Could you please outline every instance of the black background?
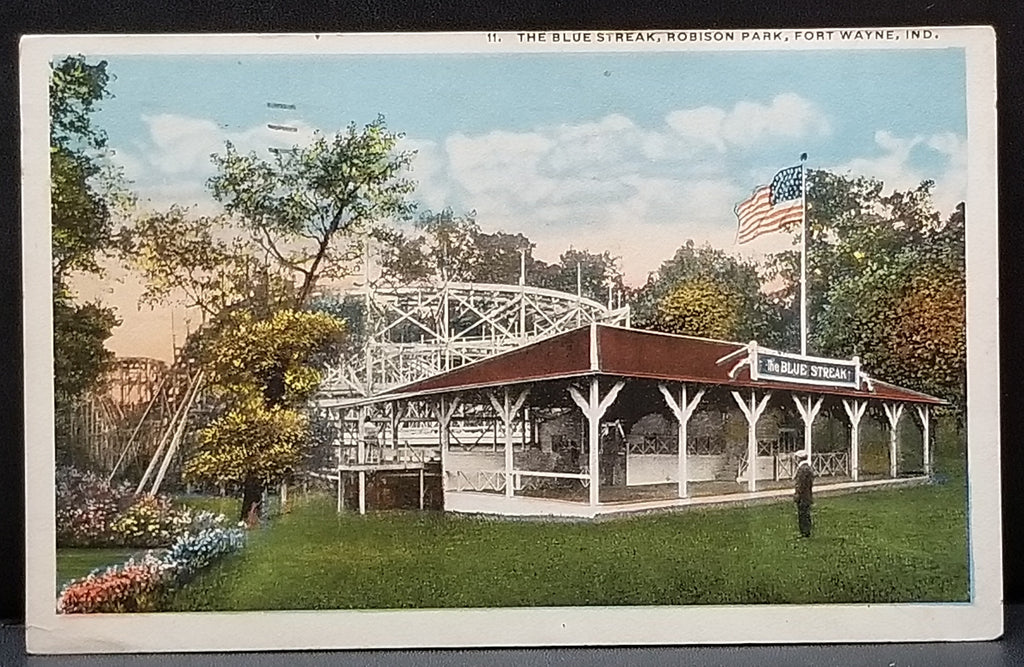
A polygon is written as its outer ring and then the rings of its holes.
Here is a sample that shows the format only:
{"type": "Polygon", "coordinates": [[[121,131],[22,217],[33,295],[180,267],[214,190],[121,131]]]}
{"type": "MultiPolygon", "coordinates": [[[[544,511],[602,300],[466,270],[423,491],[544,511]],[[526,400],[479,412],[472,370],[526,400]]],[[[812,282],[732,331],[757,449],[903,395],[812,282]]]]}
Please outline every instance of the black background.
{"type": "MultiPolygon", "coordinates": [[[[621,0],[594,3],[530,0],[486,2],[409,2],[352,0],[348,2],[175,0],[105,1],[0,0],[0,341],[0,613],[0,622],[21,623],[24,612],[24,506],[22,388],[23,373],[49,373],[50,369],[23,369],[21,332],[18,77],[18,39],[21,34],[100,33],[481,31],[487,30],[713,28],[980,25],[995,25],[997,34],[999,109],[1000,318],[1002,381],[1002,480],[1005,599],[1010,604],[1024,604],[1021,530],[1017,529],[1024,465],[1020,414],[1022,365],[1020,316],[1024,205],[1021,84],[1024,79],[1024,10],[1014,1],[959,2],[874,0],[857,3],[828,3],[824,0],[738,2],[621,0]]],[[[468,664],[598,662],[604,664],[687,660],[702,664],[850,664],[960,663],[967,660],[1024,662],[1024,611],[1012,607],[1008,616],[1007,637],[997,649],[991,645],[950,647],[934,654],[919,646],[901,654],[885,647],[815,649],[811,648],[717,649],[695,654],[692,649],[528,652],[367,653],[343,655],[344,662],[468,664]]],[[[18,630],[0,631],[0,664],[9,664],[23,650],[18,630]]],[[[275,664],[285,658],[278,654],[258,663],[275,664]]],[[[306,664],[307,657],[287,657],[288,662],[306,664]]],[[[179,664],[168,657],[152,664],[179,664]]],[[[109,659],[95,664],[122,664],[109,659]]]]}

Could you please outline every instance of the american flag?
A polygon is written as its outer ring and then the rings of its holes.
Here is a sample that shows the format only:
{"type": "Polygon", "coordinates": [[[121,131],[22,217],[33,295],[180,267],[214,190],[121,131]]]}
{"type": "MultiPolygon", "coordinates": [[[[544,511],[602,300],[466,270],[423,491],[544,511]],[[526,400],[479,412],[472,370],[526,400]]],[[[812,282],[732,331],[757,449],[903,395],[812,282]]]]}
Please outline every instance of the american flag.
{"type": "Polygon", "coordinates": [[[803,182],[802,167],[796,166],[781,170],[775,176],[770,185],[758,187],[748,199],[736,205],[735,210],[739,224],[737,242],[741,244],[752,240],[760,235],[781,230],[792,224],[801,222],[803,214],[803,182]]]}

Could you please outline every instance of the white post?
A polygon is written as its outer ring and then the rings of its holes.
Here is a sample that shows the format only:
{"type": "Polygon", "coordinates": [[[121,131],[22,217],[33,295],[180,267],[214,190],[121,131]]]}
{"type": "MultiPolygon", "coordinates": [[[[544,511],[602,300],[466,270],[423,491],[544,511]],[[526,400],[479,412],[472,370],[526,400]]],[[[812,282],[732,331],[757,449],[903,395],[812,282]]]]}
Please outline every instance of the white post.
{"type": "Polygon", "coordinates": [[[851,400],[843,399],[843,406],[850,420],[851,426],[851,476],[854,482],[859,480],[859,424],[865,412],[867,405],[867,401],[851,400]]]}
{"type": "Polygon", "coordinates": [[[511,498],[514,494],[514,488],[512,472],[514,467],[512,425],[510,398],[508,387],[503,390],[504,408],[503,416],[504,426],[504,458],[505,480],[505,496],[511,498]]]}
{"type": "Polygon", "coordinates": [[[922,424],[922,432],[923,442],[922,447],[923,459],[923,463],[925,475],[930,477],[932,473],[931,446],[930,439],[930,406],[926,405],[918,405],[916,409],[922,424]]]}
{"type": "Polygon", "coordinates": [[[501,419],[504,427],[504,460],[505,494],[508,499],[514,496],[513,471],[513,443],[512,422],[525,400],[529,390],[523,390],[513,404],[510,395],[509,388],[505,387],[503,391],[503,404],[499,402],[493,394],[489,393],[488,398],[501,419]]]}
{"type": "Polygon", "coordinates": [[[342,473],[339,463],[339,467],[337,473],[337,507],[336,511],[340,514],[343,509],[343,496],[342,473]]]}
{"type": "Polygon", "coordinates": [[[756,390],[751,389],[750,394],[749,405],[737,391],[730,392],[748,421],[748,462],[747,466],[748,482],[748,492],[756,491],[756,472],[757,455],[756,424],[765,409],[771,393],[767,391],[759,402],[756,397],[756,390]]]}
{"type": "Polygon", "coordinates": [[[343,456],[345,436],[347,430],[345,422],[347,418],[347,410],[343,409],[339,411],[340,431],[338,440],[337,459],[337,513],[341,513],[343,509],[343,487],[341,466],[343,465],[343,456]]]}
{"type": "Polygon", "coordinates": [[[359,513],[363,516],[366,512],[366,498],[365,475],[365,471],[361,470],[359,472],[359,513]]]}
{"type": "Polygon", "coordinates": [[[366,445],[365,441],[366,435],[366,423],[368,420],[368,410],[365,406],[358,409],[358,417],[357,452],[357,461],[360,465],[366,462],[366,445]]]}
{"type": "Polygon", "coordinates": [[[419,509],[422,510],[424,509],[424,472],[423,468],[420,468],[419,473],[419,509]]]}
{"type": "Polygon", "coordinates": [[[435,409],[435,415],[438,422],[441,465],[442,499],[444,504],[448,487],[448,460],[450,440],[450,421],[461,399],[457,396],[452,399],[451,404],[446,406],[446,401],[443,395],[435,409]]]}
{"type": "Polygon", "coordinates": [[[664,384],[659,384],[659,388],[668,406],[677,419],[678,428],[677,497],[685,499],[688,495],[688,437],[687,432],[688,422],[704,394],[704,389],[699,390],[691,402],[687,401],[687,386],[683,382],[679,388],[678,401],[674,398],[664,384]]]}
{"type": "Polygon", "coordinates": [[[597,376],[593,376],[590,381],[589,398],[584,398],[577,388],[570,386],[569,393],[573,400],[580,408],[588,422],[588,448],[589,504],[595,507],[599,502],[599,487],[600,483],[599,466],[600,420],[610,405],[614,402],[624,385],[624,381],[619,380],[602,400],[599,394],[599,381],[597,376]]]}
{"type": "MultiPolygon", "coordinates": [[[[368,419],[368,408],[364,406],[359,409],[357,444],[357,461],[360,466],[366,463],[366,423],[368,419]]],[[[358,502],[359,512],[362,516],[366,512],[365,483],[365,471],[361,468],[358,473],[359,487],[359,498],[358,502]]]]}
{"type": "Polygon", "coordinates": [[[801,292],[800,296],[801,304],[801,318],[800,323],[801,329],[801,354],[807,356],[807,300],[806,296],[807,284],[807,235],[806,196],[806,187],[804,163],[805,154],[801,158],[800,170],[801,186],[801,208],[802,212],[801,233],[801,292]]]}
{"type": "Polygon", "coordinates": [[[890,477],[895,479],[898,473],[897,456],[899,423],[903,413],[904,407],[902,404],[884,404],[883,407],[889,422],[890,428],[890,445],[889,449],[890,459],[890,477]]]}
{"type": "Polygon", "coordinates": [[[797,396],[793,395],[793,399],[804,424],[804,443],[805,459],[809,465],[811,465],[813,471],[812,454],[812,428],[813,422],[820,410],[823,398],[819,397],[817,401],[812,404],[812,397],[806,396],[806,403],[797,396]]]}

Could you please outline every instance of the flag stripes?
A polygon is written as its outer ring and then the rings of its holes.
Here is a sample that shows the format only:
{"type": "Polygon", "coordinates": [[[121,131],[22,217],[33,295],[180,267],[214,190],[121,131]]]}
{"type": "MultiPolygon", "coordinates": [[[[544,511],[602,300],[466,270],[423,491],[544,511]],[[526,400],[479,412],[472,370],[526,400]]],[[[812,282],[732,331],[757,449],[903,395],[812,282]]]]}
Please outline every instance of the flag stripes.
{"type": "Polygon", "coordinates": [[[803,217],[802,184],[802,173],[798,167],[784,169],[777,174],[770,185],[762,186],[754,191],[750,198],[738,204],[735,209],[739,224],[737,243],[746,243],[761,235],[782,230],[793,224],[801,222],[803,217]]]}

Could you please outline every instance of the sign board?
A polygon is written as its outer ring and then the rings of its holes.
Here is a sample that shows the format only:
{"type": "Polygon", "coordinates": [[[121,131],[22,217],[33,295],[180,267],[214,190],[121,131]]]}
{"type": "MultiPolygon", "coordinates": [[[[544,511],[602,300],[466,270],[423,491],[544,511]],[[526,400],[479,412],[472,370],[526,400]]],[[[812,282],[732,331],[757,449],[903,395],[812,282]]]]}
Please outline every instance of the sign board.
{"type": "Polygon", "coordinates": [[[753,354],[752,373],[752,380],[769,380],[844,387],[859,388],[860,384],[859,362],[855,360],[837,360],[797,355],[759,349],[753,354]]]}

